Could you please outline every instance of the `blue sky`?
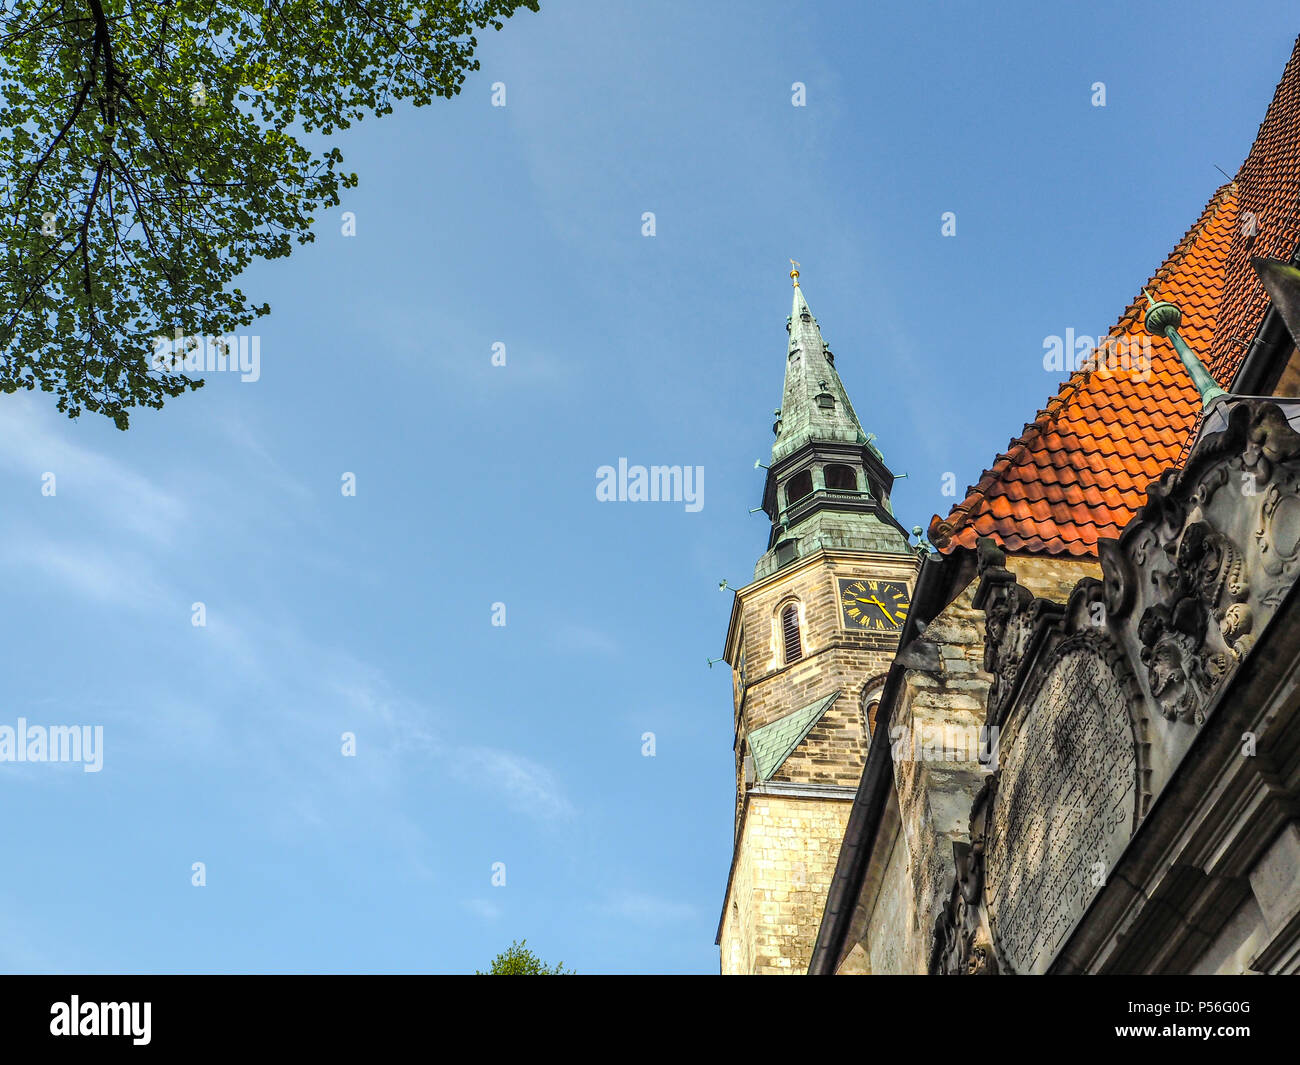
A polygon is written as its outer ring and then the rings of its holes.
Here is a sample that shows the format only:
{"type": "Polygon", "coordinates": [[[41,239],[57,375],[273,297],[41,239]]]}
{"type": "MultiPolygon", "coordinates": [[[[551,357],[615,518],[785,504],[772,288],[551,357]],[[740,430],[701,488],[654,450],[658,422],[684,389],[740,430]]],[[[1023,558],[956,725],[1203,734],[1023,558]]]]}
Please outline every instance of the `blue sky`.
{"type": "Polygon", "coordinates": [[[730,603],[716,583],[744,584],[767,537],[757,506],[783,370],[791,256],[860,416],[898,473],[894,508],[907,527],[948,508],[942,475],[971,484],[1058,385],[1041,364],[1045,336],[1104,332],[1182,234],[1247,151],[1298,30],[1289,4],[1050,5],[620,4],[551,1],[482,39],[481,66],[458,99],[364,123],[336,139],[361,185],[317,224],[317,243],[249,273],[240,286],[274,308],[260,323],[261,379],[214,374],[205,389],[135,416],[127,434],[90,415],[69,423],[43,394],[0,397],[5,694],[0,722],[103,725],[104,767],[0,764],[0,844],[9,872],[0,888],[0,968],[11,971],[471,972],[516,938],[585,972],[717,972],[714,935],[731,849],[733,797],[729,670],[704,668],[721,647],[730,603]],[[704,505],[597,502],[596,468],[619,461],[704,467],[704,505]],[[957,212],[957,236],[940,237],[942,212],[957,212]],[[355,212],[357,236],[340,235],[341,211],[355,212]],[[1107,107],[1091,106],[1093,82],[1106,82],[1107,107]],[[357,734],[357,756],[340,755],[343,732],[357,734]],[[506,107],[491,107],[492,83],[506,83],[506,107]],[[794,81],[806,84],[807,107],[791,106],[794,81]],[[492,626],[492,603],[506,603],[506,626],[492,626]],[[205,603],[207,625],[191,625],[192,603],[205,603]]]}

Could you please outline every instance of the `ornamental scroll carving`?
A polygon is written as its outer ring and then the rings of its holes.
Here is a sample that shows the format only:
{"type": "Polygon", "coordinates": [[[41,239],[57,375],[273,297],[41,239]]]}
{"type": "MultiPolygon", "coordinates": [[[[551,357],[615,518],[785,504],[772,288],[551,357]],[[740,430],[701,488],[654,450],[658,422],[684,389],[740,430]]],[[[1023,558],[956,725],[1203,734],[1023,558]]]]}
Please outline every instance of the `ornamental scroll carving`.
{"type": "Polygon", "coordinates": [[[1106,622],[1134,654],[1146,694],[1165,722],[1193,731],[1201,725],[1219,687],[1246,656],[1300,570],[1300,440],[1277,403],[1239,397],[1219,401],[1228,406],[1226,428],[1199,441],[1183,471],[1168,471],[1148,491],[1148,500],[1117,540],[1099,544],[1104,575],[1106,622]]]}

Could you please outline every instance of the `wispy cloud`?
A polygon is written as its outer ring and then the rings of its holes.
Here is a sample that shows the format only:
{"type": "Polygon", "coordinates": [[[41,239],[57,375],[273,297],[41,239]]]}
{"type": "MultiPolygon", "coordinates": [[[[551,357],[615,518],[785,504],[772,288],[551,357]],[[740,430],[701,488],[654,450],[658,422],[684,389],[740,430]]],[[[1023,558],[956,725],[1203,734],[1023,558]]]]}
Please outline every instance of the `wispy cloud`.
{"type": "Polygon", "coordinates": [[[502,908],[497,904],[481,899],[471,899],[465,901],[463,905],[467,910],[486,921],[495,921],[502,915],[502,908]]]}
{"type": "MultiPolygon", "coordinates": [[[[240,774],[241,787],[228,798],[233,811],[285,845],[328,847],[364,831],[405,862],[413,879],[437,882],[442,816],[434,806],[409,802],[416,782],[454,778],[483,791],[488,800],[544,826],[576,813],[555,773],[535,760],[495,745],[445,739],[446,726],[465,716],[402,691],[384,671],[339,645],[336,635],[313,632],[290,602],[248,597],[227,575],[222,551],[207,552],[216,536],[226,549],[232,530],[211,528],[188,517],[212,512],[213,500],[230,498],[234,514],[248,490],[236,479],[243,474],[219,466],[169,492],[120,460],[106,458],[73,441],[79,430],[6,396],[0,443],[0,472],[30,482],[34,505],[1,525],[8,542],[0,567],[16,578],[25,574],[39,597],[52,592],[106,608],[185,664],[181,671],[161,671],[146,685],[98,710],[114,736],[108,764],[147,773],[155,766],[179,763],[240,774]],[[59,493],[48,505],[74,504],[46,528],[39,476],[54,471],[59,493]],[[191,625],[191,602],[205,600],[206,625],[191,625]],[[357,754],[348,758],[341,749],[343,732],[355,733],[357,754]]],[[[225,428],[272,483],[305,500],[311,493],[275,466],[271,453],[237,420],[225,428]]],[[[499,906],[480,898],[465,905],[482,920],[496,920],[499,906]]],[[[601,634],[578,628],[564,635],[577,646],[598,646],[601,634]]],[[[262,531],[237,522],[234,535],[251,537],[262,531]]],[[[49,773],[32,778],[43,787],[55,781],[49,773]]]]}
{"type": "MultiPolygon", "coordinates": [[[[38,571],[76,593],[94,601],[132,609],[158,608],[167,600],[167,593],[145,570],[144,565],[122,556],[115,556],[91,542],[54,542],[42,539],[36,532],[10,529],[8,533],[8,544],[3,561],[12,567],[38,571]]],[[[178,611],[184,608],[177,602],[178,611]]]]}
{"type": "Polygon", "coordinates": [[[521,813],[544,820],[552,820],[572,817],[576,810],[564,795],[556,778],[547,768],[524,756],[502,749],[490,747],[465,747],[456,754],[457,774],[479,782],[484,787],[497,794],[512,808],[521,813]]]}
{"type": "Polygon", "coordinates": [[[227,412],[222,415],[213,417],[211,423],[218,434],[245,452],[261,475],[282,494],[292,495],[301,503],[311,500],[313,494],[309,487],[290,474],[263,443],[258,434],[248,420],[237,412],[227,412]]]}
{"type": "Polygon", "coordinates": [[[33,493],[40,491],[42,476],[47,473],[55,474],[56,499],[72,497],[93,505],[108,522],[162,543],[172,543],[188,512],[181,499],[120,463],[68,440],[66,424],[25,396],[7,396],[4,409],[4,432],[0,434],[0,466],[31,479],[33,493]]]}
{"type": "Polygon", "coordinates": [[[694,906],[639,892],[631,892],[610,900],[602,908],[605,913],[617,916],[638,924],[651,925],[662,925],[676,923],[694,918],[698,912],[694,906]]]}

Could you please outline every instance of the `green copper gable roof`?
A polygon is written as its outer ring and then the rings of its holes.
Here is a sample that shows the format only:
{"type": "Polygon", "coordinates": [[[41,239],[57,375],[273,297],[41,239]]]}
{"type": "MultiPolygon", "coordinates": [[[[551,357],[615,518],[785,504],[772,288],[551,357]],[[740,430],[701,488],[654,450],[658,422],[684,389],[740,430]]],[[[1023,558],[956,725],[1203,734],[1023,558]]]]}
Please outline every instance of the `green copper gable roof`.
{"type": "Polygon", "coordinates": [[[760,782],[769,780],[799,745],[839,696],[841,692],[836,692],[749,733],[748,742],[753,756],[757,778],[760,782]]]}
{"type": "Polygon", "coordinates": [[[794,287],[785,378],[778,428],[772,450],[773,463],[783,459],[810,440],[829,440],[865,444],[867,440],[822,336],[799,286],[794,287]]]}

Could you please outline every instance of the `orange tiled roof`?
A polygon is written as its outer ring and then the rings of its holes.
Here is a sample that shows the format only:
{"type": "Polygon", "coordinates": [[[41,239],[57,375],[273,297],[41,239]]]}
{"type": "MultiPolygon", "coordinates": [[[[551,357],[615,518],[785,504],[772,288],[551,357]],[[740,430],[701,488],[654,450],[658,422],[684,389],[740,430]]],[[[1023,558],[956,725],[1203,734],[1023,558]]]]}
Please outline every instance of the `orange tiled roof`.
{"type": "MultiPolygon", "coordinates": [[[[1142,323],[1147,302],[1139,293],[1108,335],[1117,342],[1150,340],[1150,375],[1101,368],[1076,371],[944,520],[935,514],[928,535],[941,552],[974,547],[978,536],[994,536],[1011,552],[1095,556],[1098,539],[1116,537],[1145,500],[1147,487],[1167,468],[1176,466],[1199,421],[1201,400],[1169,342],[1147,336],[1142,323]]],[[[1299,38],[1251,150],[1233,182],[1218,189],[1197,221],[1146,285],[1154,295],[1181,307],[1183,336],[1225,388],[1232,380],[1264,315],[1269,300],[1248,260],[1256,254],[1288,259],[1300,244],[1300,42],[1299,38]]]]}

